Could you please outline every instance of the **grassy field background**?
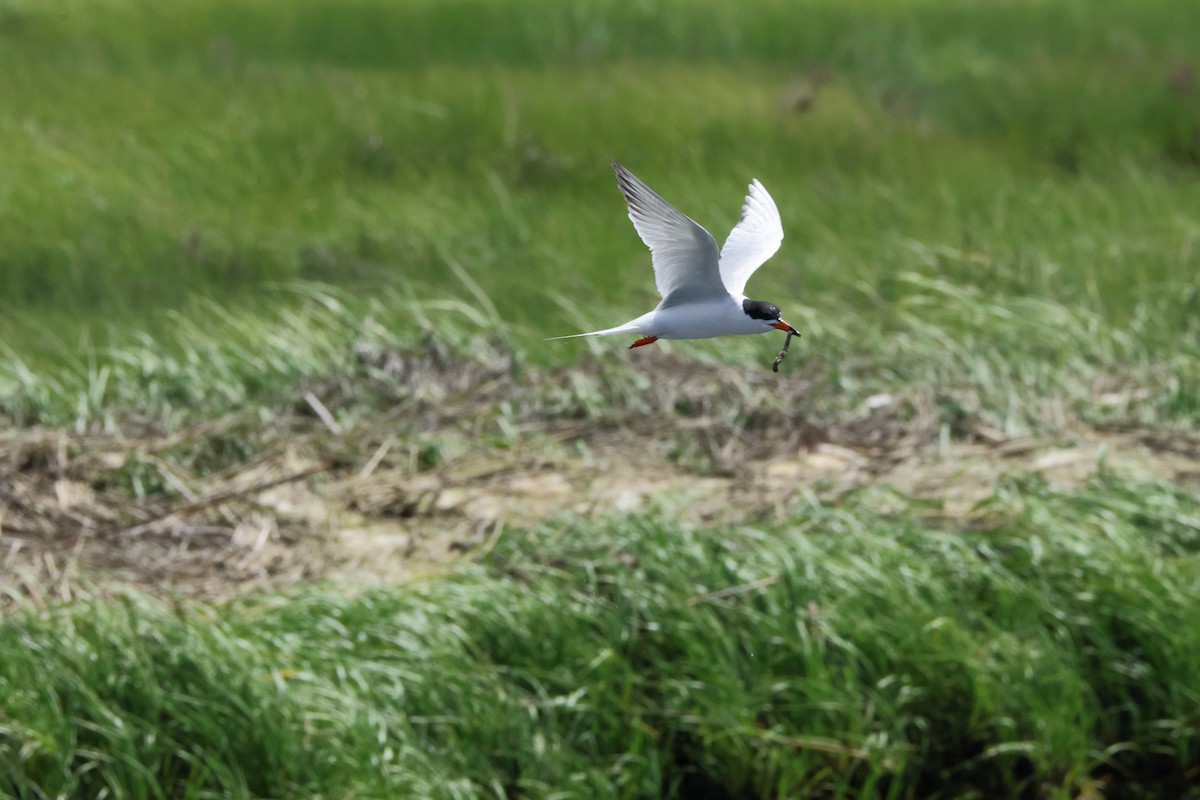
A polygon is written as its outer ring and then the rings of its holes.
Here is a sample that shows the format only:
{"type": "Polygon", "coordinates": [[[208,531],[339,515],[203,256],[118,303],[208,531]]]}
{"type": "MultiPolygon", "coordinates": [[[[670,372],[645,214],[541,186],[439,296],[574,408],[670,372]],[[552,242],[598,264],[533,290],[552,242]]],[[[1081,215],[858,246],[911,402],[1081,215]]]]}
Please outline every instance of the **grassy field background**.
{"type": "Polygon", "coordinates": [[[1200,772],[1199,573],[1200,333],[1200,5],[1184,0],[899,2],[368,0],[0,0],[0,501],[0,578],[0,794],[17,797],[1095,797],[1196,796],[1200,772]],[[731,507],[719,523],[691,526],[670,510],[564,516],[497,534],[480,553],[425,580],[384,586],[335,580],[211,602],[130,588],[95,574],[59,598],[23,579],[17,550],[38,545],[18,524],[41,508],[21,493],[36,483],[59,502],[73,481],[113,503],[123,527],[155,503],[196,502],[193,490],[277,454],[317,447],[342,482],[377,469],[418,481],[460,461],[535,456],[630,472],[591,453],[600,431],[636,429],[645,452],[695,480],[740,469],[719,456],[729,444],[749,462],[785,459],[764,426],[791,444],[824,436],[871,453],[872,464],[916,463],[895,442],[927,451],[948,477],[980,469],[975,446],[1101,443],[1088,475],[1063,487],[1017,468],[958,513],[950,487],[917,498],[887,487],[895,472],[847,491],[798,484],[779,515],[731,507]],[[616,158],[721,238],[736,219],[747,181],[762,179],[783,212],[785,246],[749,287],[804,331],[777,379],[767,371],[778,341],[764,337],[655,346],[666,353],[626,352],[623,342],[543,343],[542,338],[622,322],[655,303],[647,254],[628,222],[608,164],[616,158]],[[1110,469],[1103,455],[1115,430],[1154,444],[1148,477],[1110,469]],[[900,436],[860,434],[883,401],[900,436]],[[322,397],[333,421],[315,420],[304,393],[322,397]],[[551,441],[549,429],[583,431],[574,445],[551,441]],[[82,479],[63,463],[104,462],[82,479]]]}
{"type": "MultiPolygon", "coordinates": [[[[748,178],[760,176],[780,204],[787,232],[784,249],[750,287],[800,321],[820,352],[843,364],[865,355],[872,362],[844,386],[853,396],[922,380],[953,384],[974,375],[985,405],[1006,405],[1035,371],[1039,394],[1097,395],[1095,373],[1145,385],[1163,376],[1146,365],[1173,364],[1142,417],[1191,418],[1195,410],[1195,372],[1175,356],[1196,350],[1195,299],[1200,207],[1200,102],[1190,55],[1197,11],[1188,3],[757,3],[738,12],[717,3],[544,3],[513,10],[501,3],[179,3],[110,2],[4,3],[0,22],[7,90],[0,120],[0,332],[13,357],[0,372],[10,416],[61,421],[148,394],[140,388],[161,358],[222,350],[231,327],[262,341],[295,341],[277,310],[306,314],[303,298],[341,286],[353,313],[367,294],[389,297],[372,316],[400,339],[419,326],[496,328],[534,364],[570,363],[585,346],[540,339],[629,319],[655,302],[644,249],[626,220],[607,162],[619,158],[721,237],[735,220],[748,178]],[[464,300],[472,308],[415,315],[410,301],[464,300]],[[151,332],[155,357],[127,370],[138,348],[129,331],[151,332]],[[47,382],[42,366],[65,363],[69,373],[47,382]],[[963,361],[942,372],[948,347],[963,361]]],[[[278,394],[301,374],[283,353],[278,371],[252,359],[236,382],[278,394]]],[[[763,358],[763,339],[682,345],[687,351],[742,363],[763,358]]],[[[198,377],[177,392],[227,407],[226,381],[198,377]]],[[[996,412],[1005,427],[1029,425],[1007,409],[996,412]]]]}
{"type": "Polygon", "coordinates": [[[478,283],[525,342],[639,311],[654,299],[642,247],[627,223],[607,163],[618,158],[722,237],[736,219],[746,182],[756,175],[775,193],[788,231],[784,251],[752,288],[782,305],[858,313],[900,273],[913,271],[999,292],[1050,298],[1127,322],[1140,304],[1183,295],[1197,268],[1197,223],[1200,114],[1190,62],[1199,13],[1187,3],[758,3],[739,11],[718,3],[456,3],[182,2],[167,9],[136,1],[10,3],[0,13],[6,92],[0,115],[3,191],[0,197],[0,284],[6,341],[77,340],[80,313],[93,337],[107,325],[155,327],[160,308],[182,308],[198,294],[251,308],[263,281],[316,280],[351,286],[400,286],[423,298],[465,293],[448,264],[453,260],[478,283]]]}

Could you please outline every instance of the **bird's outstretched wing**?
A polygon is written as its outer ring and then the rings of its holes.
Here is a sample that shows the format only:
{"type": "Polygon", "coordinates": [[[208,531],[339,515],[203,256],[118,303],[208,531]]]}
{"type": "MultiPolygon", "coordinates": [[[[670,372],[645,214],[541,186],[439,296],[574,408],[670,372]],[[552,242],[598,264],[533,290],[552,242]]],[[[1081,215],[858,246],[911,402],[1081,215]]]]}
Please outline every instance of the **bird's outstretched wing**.
{"type": "Polygon", "coordinates": [[[673,207],[621,165],[614,161],[613,166],[620,189],[626,200],[630,217],[641,239],[651,251],[657,289],[662,298],[661,307],[722,298],[726,293],[719,266],[719,253],[715,240],[705,229],[673,207]]]}
{"type": "Polygon", "coordinates": [[[751,182],[739,222],[734,227],[720,252],[719,261],[720,275],[729,293],[736,297],[744,294],[745,285],[754,272],[779,250],[784,235],[779,212],[772,198],[756,178],[751,182]]]}

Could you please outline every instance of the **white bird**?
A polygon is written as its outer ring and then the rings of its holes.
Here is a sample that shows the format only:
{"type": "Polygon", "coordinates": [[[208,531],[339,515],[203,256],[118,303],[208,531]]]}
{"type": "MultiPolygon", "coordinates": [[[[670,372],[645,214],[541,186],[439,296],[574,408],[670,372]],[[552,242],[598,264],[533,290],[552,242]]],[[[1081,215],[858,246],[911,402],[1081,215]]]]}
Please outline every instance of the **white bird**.
{"type": "Polygon", "coordinates": [[[641,337],[629,347],[640,347],[662,339],[692,339],[764,333],[775,329],[799,336],[798,332],[781,318],[781,311],[772,303],[747,299],[743,292],[749,277],[779,249],[783,238],[782,220],[773,200],[757,178],[750,183],[741,216],[719,252],[714,238],[702,227],[676,209],[616,161],[612,165],[636,231],[651,251],[657,289],[662,299],[655,309],[617,327],[554,338],[559,339],[632,333],[641,337]]]}

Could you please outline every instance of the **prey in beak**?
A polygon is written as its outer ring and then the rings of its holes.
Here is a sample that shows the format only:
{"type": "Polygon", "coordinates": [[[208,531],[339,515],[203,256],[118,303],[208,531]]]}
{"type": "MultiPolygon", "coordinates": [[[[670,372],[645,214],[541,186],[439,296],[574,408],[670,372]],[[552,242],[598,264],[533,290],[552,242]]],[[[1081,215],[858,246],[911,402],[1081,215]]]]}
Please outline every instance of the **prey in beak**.
{"type": "Polygon", "coordinates": [[[772,364],[772,371],[778,373],[780,365],[787,353],[791,343],[793,336],[799,337],[801,334],[793,327],[781,318],[771,324],[771,327],[784,331],[788,334],[782,347],[772,364]]]}

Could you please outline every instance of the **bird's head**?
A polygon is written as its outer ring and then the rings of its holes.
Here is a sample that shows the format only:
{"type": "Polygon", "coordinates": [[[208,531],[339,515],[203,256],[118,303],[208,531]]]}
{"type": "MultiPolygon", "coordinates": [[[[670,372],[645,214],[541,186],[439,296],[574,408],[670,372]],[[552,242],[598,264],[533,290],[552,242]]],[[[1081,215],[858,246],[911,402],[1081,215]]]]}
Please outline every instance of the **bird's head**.
{"type": "Polygon", "coordinates": [[[746,299],[742,304],[744,313],[752,319],[762,322],[764,328],[764,332],[768,329],[777,329],[795,335],[801,335],[794,327],[782,319],[780,309],[773,304],[765,301],[758,301],[746,299]]]}

